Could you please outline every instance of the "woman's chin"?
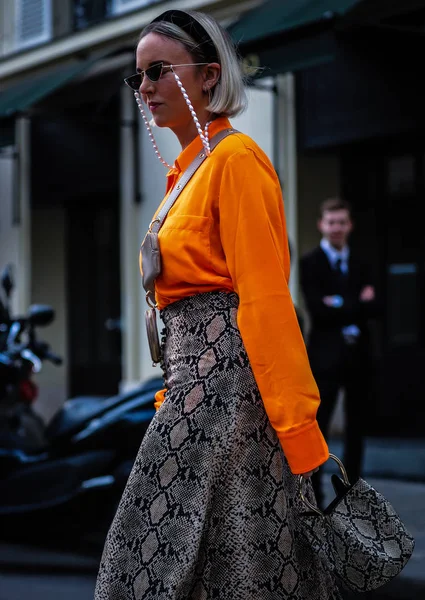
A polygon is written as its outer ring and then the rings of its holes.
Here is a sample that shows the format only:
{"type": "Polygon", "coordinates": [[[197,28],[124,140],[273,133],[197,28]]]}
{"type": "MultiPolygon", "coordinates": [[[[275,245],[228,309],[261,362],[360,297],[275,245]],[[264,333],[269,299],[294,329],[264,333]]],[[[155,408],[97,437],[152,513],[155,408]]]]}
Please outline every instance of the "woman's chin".
{"type": "Polygon", "coordinates": [[[151,127],[166,127],[169,125],[163,117],[162,119],[160,115],[152,115],[150,122],[151,127]]]}

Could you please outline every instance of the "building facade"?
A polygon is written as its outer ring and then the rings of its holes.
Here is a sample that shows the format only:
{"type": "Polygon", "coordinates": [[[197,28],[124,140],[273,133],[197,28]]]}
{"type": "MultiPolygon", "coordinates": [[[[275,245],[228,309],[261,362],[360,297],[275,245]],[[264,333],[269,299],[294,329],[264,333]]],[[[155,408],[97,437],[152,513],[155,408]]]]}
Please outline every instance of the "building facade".
{"type": "MultiPolygon", "coordinates": [[[[301,0],[296,4],[279,0],[174,0],[2,0],[0,22],[0,247],[3,264],[11,261],[16,267],[15,311],[24,313],[31,302],[48,302],[56,308],[56,322],[45,330],[45,337],[66,360],[63,368],[46,365],[40,376],[39,410],[48,418],[66,397],[84,393],[107,395],[157,374],[150,363],[143,322],[145,303],[138,268],[138,248],[164,190],[164,169],[153,153],[130,90],[121,83],[124,76],[134,71],[134,50],[139,30],[161,11],[171,8],[189,8],[210,11],[226,26],[238,44],[248,73],[254,74],[249,89],[251,104],[247,112],[232,123],[255,138],[272,160],[282,181],[289,235],[294,253],[290,287],[295,301],[300,305],[297,262],[300,255],[318,243],[317,206],[326,197],[341,194],[353,204],[356,224],[352,242],[361,246],[376,266],[379,289],[384,299],[383,319],[373,328],[375,381],[368,421],[370,435],[423,435],[424,408],[414,406],[424,387],[425,332],[424,237],[419,213],[425,185],[424,101],[419,79],[425,21],[425,0],[405,0],[402,4],[380,0],[301,0]]],[[[161,129],[155,133],[161,153],[171,163],[179,151],[175,138],[161,129]]]]}
{"type": "MultiPolygon", "coordinates": [[[[135,47],[139,31],[158,13],[170,8],[186,8],[211,11],[226,27],[245,11],[260,3],[251,0],[228,3],[205,1],[160,2],[152,0],[4,0],[2,4],[0,60],[0,253],[3,265],[13,263],[16,282],[13,298],[14,313],[24,314],[31,303],[50,303],[56,310],[55,322],[40,333],[65,360],[61,368],[46,363],[38,377],[40,395],[35,408],[48,420],[66,398],[84,394],[110,395],[160,373],[151,364],[144,328],[143,314],[146,307],[138,266],[139,245],[165,189],[165,170],[154,154],[131,91],[123,83],[123,78],[135,71],[135,47]]],[[[275,97],[267,83],[249,90],[251,101],[249,111],[234,121],[234,125],[251,134],[271,157],[274,152],[274,126],[275,97]]],[[[155,135],[163,156],[171,163],[179,152],[178,143],[170,132],[158,130],[155,135]]]]}

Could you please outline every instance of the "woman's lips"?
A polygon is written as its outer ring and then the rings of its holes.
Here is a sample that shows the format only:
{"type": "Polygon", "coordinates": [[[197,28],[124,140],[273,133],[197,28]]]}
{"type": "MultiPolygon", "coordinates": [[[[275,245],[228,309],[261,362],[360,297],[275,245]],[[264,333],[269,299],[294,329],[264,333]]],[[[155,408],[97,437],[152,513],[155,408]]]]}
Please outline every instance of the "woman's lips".
{"type": "Polygon", "coordinates": [[[160,103],[150,103],[149,106],[150,111],[153,112],[160,106],[160,103]]]}

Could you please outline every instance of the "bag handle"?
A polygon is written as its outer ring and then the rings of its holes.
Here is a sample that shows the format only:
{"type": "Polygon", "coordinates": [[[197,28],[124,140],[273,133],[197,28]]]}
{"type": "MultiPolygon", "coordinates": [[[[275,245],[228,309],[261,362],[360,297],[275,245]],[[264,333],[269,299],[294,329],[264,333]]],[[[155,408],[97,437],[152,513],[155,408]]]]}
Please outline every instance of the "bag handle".
{"type": "MultiPolygon", "coordinates": [[[[150,223],[149,232],[158,233],[169,211],[172,207],[185,186],[206,158],[207,156],[206,152],[204,151],[198,154],[183,174],[163,205],[155,219],[150,223]]],[[[210,141],[210,150],[212,151],[218,144],[221,141],[230,134],[237,133],[238,131],[232,128],[227,128],[217,133],[210,141]]]]}
{"type": "MultiPolygon", "coordinates": [[[[301,475],[298,476],[299,492],[300,496],[303,503],[312,511],[318,514],[323,517],[323,512],[309,501],[306,497],[304,491],[305,478],[301,475]]],[[[351,484],[348,478],[347,472],[341,460],[335,455],[330,453],[328,457],[336,462],[340,470],[344,483],[348,488],[351,484]]]]}

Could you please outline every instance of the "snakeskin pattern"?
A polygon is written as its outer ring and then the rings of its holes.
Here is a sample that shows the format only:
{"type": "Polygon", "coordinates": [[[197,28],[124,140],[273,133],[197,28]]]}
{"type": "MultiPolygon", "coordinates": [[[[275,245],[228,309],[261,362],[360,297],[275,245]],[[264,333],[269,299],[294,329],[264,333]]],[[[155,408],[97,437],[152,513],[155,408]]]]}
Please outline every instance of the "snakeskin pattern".
{"type": "Polygon", "coordinates": [[[305,525],[302,529],[312,546],[325,563],[331,567],[343,586],[351,591],[364,592],[379,588],[401,572],[412,554],[414,547],[414,539],[406,529],[392,505],[368,483],[360,478],[341,498],[324,517],[309,515],[305,517],[305,525]]]}
{"type": "Polygon", "coordinates": [[[324,567],[298,529],[303,506],[297,492],[297,479],[290,471],[275,433],[268,420],[236,322],[238,299],[235,294],[212,292],[188,298],[172,304],[160,313],[165,326],[164,362],[167,390],[165,401],[154,417],[146,433],[106,540],[96,585],[95,600],[338,600],[340,596],[332,575],[324,567]]]}

